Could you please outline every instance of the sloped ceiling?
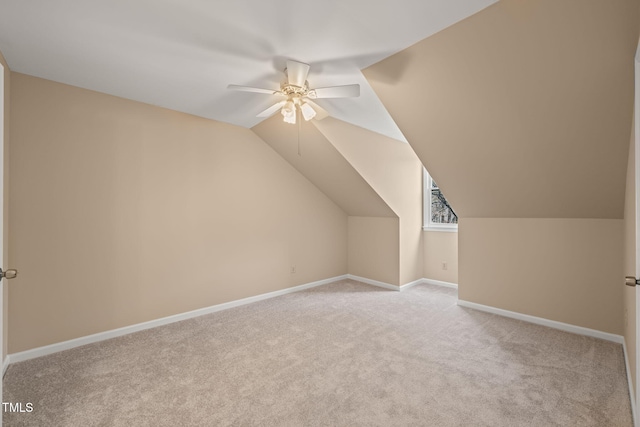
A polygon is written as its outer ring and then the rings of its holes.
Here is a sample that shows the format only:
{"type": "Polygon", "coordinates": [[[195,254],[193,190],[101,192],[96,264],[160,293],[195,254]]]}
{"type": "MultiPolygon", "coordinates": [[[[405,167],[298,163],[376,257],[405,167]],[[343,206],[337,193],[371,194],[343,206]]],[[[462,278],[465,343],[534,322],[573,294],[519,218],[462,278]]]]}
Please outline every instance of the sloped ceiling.
{"type": "Polygon", "coordinates": [[[354,0],[326,0],[321,2],[274,0],[113,0],[100,2],[79,0],[53,1],[52,0],[0,1],[0,47],[10,67],[14,71],[250,128],[261,121],[256,115],[280,99],[274,96],[233,92],[226,89],[228,83],[277,89],[284,76],[285,60],[290,58],[312,64],[308,81],[314,87],[359,83],[363,92],[360,98],[339,100],[325,99],[318,103],[333,115],[343,120],[397,139],[404,138],[362,75],[360,70],[443,29],[492,4],[497,0],[404,0],[386,1],[354,0]]]}
{"type": "Polygon", "coordinates": [[[592,0],[502,0],[477,14],[362,71],[418,155],[461,217],[621,218],[623,214],[626,162],[631,127],[633,100],[633,59],[638,40],[638,2],[633,0],[606,1],[592,0]],[[398,70],[403,70],[400,79],[388,78],[398,70]]]}
{"type": "Polygon", "coordinates": [[[420,216],[420,223],[415,229],[420,229],[422,222],[422,166],[419,160],[409,145],[331,117],[313,123],[322,134],[358,172],[359,174],[393,210],[404,222],[409,217],[420,216]]]}
{"type": "Polygon", "coordinates": [[[251,129],[294,167],[322,191],[350,216],[397,217],[395,213],[342,155],[311,122],[302,122],[298,134],[298,126],[292,126],[285,123],[278,117],[271,117],[251,129]]]}

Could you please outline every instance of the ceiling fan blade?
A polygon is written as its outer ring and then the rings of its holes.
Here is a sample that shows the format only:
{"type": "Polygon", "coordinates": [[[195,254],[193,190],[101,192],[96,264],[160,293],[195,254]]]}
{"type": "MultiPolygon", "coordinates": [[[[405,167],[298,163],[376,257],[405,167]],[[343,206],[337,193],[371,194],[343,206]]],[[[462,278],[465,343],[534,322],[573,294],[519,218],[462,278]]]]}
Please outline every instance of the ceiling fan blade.
{"type": "Polygon", "coordinates": [[[314,89],[309,91],[308,97],[313,99],[326,98],[337,98],[356,97],[360,96],[360,84],[353,84],[349,85],[337,86],[321,88],[314,89]]]}
{"type": "Polygon", "coordinates": [[[321,120],[329,116],[329,113],[321,107],[316,103],[308,99],[304,101],[308,104],[315,110],[316,114],[314,118],[316,120],[321,120]]]}
{"type": "Polygon", "coordinates": [[[286,102],[286,100],[277,103],[268,108],[257,115],[256,117],[268,117],[272,115],[282,107],[286,102]]]}
{"type": "Polygon", "coordinates": [[[307,64],[299,62],[292,60],[287,60],[287,71],[288,83],[296,86],[303,87],[307,78],[310,66],[307,64]]]}
{"type": "Polygon", "coordinates": [[[280,90],[275,90],[259,88],[238,85],[228,84],[227,88],[232,90],[250,92],[269,94],[281,94],[280,90]]]}

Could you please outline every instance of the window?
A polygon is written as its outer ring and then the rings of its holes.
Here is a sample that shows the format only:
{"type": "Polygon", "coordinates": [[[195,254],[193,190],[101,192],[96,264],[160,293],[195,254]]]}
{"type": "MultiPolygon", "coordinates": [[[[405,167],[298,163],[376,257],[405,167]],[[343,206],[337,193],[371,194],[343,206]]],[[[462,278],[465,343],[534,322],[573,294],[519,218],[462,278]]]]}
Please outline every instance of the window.
{"type": "Polygon", "coordinates": [[[455,212],[448,202],[435,182],[428,173],[426,169],[423,169],[423,176],[424,180],[423,187],[424,217],[424,229],[448,231],[457,231],[458,218],[455,212]]]}

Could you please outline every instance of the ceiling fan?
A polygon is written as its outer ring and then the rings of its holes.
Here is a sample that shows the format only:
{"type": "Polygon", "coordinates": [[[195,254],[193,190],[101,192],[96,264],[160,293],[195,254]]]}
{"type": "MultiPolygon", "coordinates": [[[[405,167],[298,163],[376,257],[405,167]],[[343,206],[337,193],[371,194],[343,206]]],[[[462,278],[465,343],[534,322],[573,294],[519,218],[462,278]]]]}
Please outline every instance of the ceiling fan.
{"type": "Polygon", "coordinates": [[[306,121],[316,118],[316,120],[321,120],[329,115],[324,109],[311,100],[312,99],[358,97],[360,93],[360,84],[354,84],[311,89],[306,81],[310,67],[308,64],[292,60],[286,60],[286,67],[284,71],[286,78],[280,86],[280,90],[274,90],[229,84],[228,89],[282,96],[286,98],[258,114],[257,117],[269,117],[279,110],[284,118],[284,122],[294,124],[295,123],[298,110],[306,121]]]}

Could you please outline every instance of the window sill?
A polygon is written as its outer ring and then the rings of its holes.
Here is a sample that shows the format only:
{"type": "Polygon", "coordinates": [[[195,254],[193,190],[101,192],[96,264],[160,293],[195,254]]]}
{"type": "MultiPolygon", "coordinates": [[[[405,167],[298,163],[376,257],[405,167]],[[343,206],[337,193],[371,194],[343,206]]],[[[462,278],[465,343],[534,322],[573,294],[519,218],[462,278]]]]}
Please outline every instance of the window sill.
{"type": "Polygon", "coordinates": [[[427,231],[446,232],[458,232],[458,227],[439,227],[427,226],[423,226],[423,231],[427,231]]]}

